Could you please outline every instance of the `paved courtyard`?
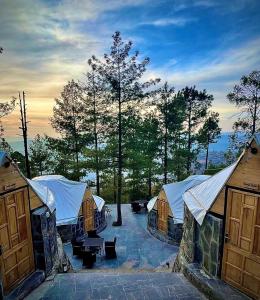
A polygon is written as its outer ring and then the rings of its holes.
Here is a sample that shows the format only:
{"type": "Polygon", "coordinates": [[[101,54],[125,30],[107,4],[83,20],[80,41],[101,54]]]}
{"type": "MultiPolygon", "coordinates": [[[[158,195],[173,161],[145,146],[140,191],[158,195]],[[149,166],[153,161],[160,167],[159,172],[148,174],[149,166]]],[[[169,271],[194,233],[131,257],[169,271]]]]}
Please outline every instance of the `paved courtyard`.
{"type": "MultiPolygon", "coordinates": [[[[94,269],[98,270],[105,269],[116,269],[118,268],[127,270],[134,269],[150,270],[165,265],[165,263],[174,260],[178,251],[178,247],[162,242],[152,236],[146,229],[147,223],[147,214],[143,212],[137,214],[133,213],[129,204],[124,204],[122,207],[122,213],[123,225],[119,227],[113,227],[112,223],[116,218],[116,205],[110,205],[112,212],[110,217],[108,217],[108,221],[107,228],[99,234],[102,237],[106,240],[112,240],[117,237],[116,249],[117,255],[117,259],[107,260],[102,256],[97,255],[97,261],[94,266],[94,269]]],[[[78,270],[82,269],[82,259],[72,255],[72,249],[71,244],[65,244],[64,248],[72,264],[74,270],[78,270]]]]}
{"type": "Polygon", "coordinates": [[[196,288],[192,286],[182,274],[176,273],[147,272],[135,273],[99,273],[80,272],[76,273],[59,274],[51,281],[46,281],[26,298],[28,300],[65,300],[69,299],[74,300],[85,300],[90,299],[94,300],[105,299],[122,300],[126,299],[133,300],[159,300],[164,299],[181,300],[202,300],[206,299],[196,288]]]}

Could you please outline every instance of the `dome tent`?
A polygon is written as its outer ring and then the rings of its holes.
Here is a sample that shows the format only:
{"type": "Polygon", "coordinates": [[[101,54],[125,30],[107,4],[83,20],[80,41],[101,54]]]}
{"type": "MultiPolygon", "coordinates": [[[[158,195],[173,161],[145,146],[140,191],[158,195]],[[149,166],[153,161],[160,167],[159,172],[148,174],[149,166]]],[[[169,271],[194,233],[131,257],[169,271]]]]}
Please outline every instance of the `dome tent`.
{"type": "Polygon", "coordinates": [[[85,192],[88,187],[86,183],[71,181],[60,175],[46,175],[42,176],[36,177],[29,181],[31,185],[37,193],[38,195],[42,194],[42,200],[47,203],[51,194],[54,198],[54,203],[51,205],[55,205],[56,211],[56,225],[76,224],[79,213],[84,197],[85,192]],[[41,193],[43,189],[45,186],[45,196],[41,193]]]}
{"type": "Polygon", "coordinates": [[[211,176],[201,175],[192,175],[182,181],[163,185],[163,186],[158,196],[150,200],[149,205],[148,225],[148,229],[159,237],[163,236],[163,237],[176,244],[180,242],[182,234],[182,229],[184,210],[184,202],[182,197],[185,192],[190,188],[199,184],[209,178],[211,176]]]}

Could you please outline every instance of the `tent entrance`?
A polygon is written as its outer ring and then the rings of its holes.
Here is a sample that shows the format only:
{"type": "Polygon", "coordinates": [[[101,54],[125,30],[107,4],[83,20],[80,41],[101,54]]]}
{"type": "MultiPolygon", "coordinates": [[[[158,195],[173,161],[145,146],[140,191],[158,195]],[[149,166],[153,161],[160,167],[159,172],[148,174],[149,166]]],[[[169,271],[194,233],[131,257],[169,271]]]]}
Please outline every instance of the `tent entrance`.
{"type": "Polygon", "coordinates": [[[1,254],[0,258],[1,266],[1,273],[3,281],[3,286],[5,294],[9,292],[14,287],[27,276],[35,270],[34,261],[32,240],[31,233],[30,211],[29,207],[28,192],[27,188],[23,188],[6,194],[0,197],[0,236],[1,254]]]}
{"type": "Polygon", "coordinates": [[[250,192],[246,192],[229,188],[226,201],[227,200],[226,220],[225,231],[224,254],[222,264],[222,279],[231,285],[246,293],[255,299],[260,299],[260,195],[250,192]]]}

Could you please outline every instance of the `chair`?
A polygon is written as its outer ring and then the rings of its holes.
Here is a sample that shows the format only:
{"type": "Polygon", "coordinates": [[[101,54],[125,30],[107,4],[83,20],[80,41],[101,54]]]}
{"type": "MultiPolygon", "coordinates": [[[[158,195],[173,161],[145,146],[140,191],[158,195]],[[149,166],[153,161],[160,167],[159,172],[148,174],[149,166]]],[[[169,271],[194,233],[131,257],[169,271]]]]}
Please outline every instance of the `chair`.
{"type": "Polygon", "coordinates": [[[83,237],[77,238],[73,238],[71,241],[72,246],[82,246],[84,241],[84,235],[83,237]]]}
{"type": "Polygon", "coordinates": [[[133,212],[138,213],[141,209],[141,208],[140,204],[136,202],[132,202],[132,204],[131,204],[133,212]]]}
{"type": "Polygon", "coordinates": [[[105,250],[106,258],[108,259],[112,259],[117,258],[116,249],[115,251],[116,240],[117,240],[115,236],[114,241],[106,241],[105,244],[105,250]]]}
{"type": "Polygon", "coordinates": [[[80,256],[82,255],[82,246],[77,245],[73,245],[73,255],[80,256]]]}
{"type": "Polygon", "coordinates": [[[90,251],[82,251],[82,255],[83,261],[82,265],[87,268],[92,268],[94,264],[96,261],[96,254],[90,251]]]}
{"type": "Polygon", "coordinates": [[[88,237],[93,238],[100,238],[100,237],[96,232],[96,230],[89,230],[91,231],[87,231],[87,233],[88,237]]]}
{"type": "Polygon", "coordinates": [[[80,237],[75,238],[77,237],[72,238],[71,242],[73,250],[73,255],[81,256],[82,249],[84,241],[84,236],[80,237]]]}

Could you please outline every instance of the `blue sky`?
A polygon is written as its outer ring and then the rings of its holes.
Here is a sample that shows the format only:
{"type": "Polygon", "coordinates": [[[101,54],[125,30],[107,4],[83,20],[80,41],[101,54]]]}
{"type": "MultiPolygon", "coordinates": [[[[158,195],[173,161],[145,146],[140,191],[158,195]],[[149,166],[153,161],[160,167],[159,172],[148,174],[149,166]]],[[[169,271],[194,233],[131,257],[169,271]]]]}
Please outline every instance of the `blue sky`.
{"type": "MultiPolygon", "coordinates": [[[[125,40],[132,39],[135,49],[140,50],[141,56],[149,56],[151,60],[145,78],[159,77],[179,89],[187,85],[195,85],[201,89],[206,88],[215,98],[214,109],[220,112],[223,131],[231,130],[233,120],[232,116],[238,112],[226,99],[226,95],[239,80],[242,75],[260,67],[260,2],[256,0],[235,0],[231,1],[213,0],[167,0],[130,0],[83,0],[79,1],[59,0],[46,1],[34,0],[0,0],[0,44],[4,49],[4,53],[0,58],[0,100],[6,100],[16,95],[18,90],[25,90],[27,94],[30,123],[30,136],[40,133],[54,134],[49,122],[55,97],[58,97],[63,85],[70,79],[81,79],[83,74],[87,69],[87,59],[93,54],[100,56],[109,48],[113,31],[120,30],[125,40]]],[[[15,137],[19,132],[18,109],[13,114],[3,120],[7,136],[15,137]]]]}

